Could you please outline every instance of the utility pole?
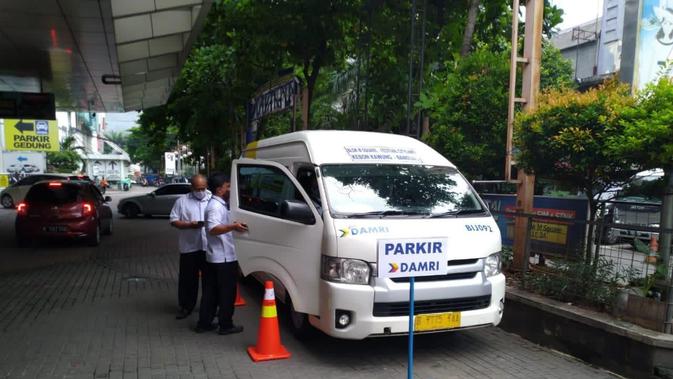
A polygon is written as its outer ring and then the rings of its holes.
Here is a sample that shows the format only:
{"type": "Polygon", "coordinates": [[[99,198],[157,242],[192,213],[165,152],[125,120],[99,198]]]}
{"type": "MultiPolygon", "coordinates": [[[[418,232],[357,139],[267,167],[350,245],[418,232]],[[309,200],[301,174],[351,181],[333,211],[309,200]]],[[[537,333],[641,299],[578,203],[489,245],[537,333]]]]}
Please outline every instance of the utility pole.
{"type": "MultiPolygon", "coordinates": [[[[519,0],[513,0],[512,15],[512,49],[510,67],[510,83],[505,173],[507,181],[511,181],[511,177],[513,124],[515,111],[515,103],[524,103],[524,112],[533,112],[537,106],[537,97],[539,92],[543,14],[544,0],[526,0],[526,17],[524,41],[524,57],[518,57],[518,20],[519,0]],[[516,78],[517,66],[520,62],[523,66],[521,96],[516,98],[516,78]]],[[[516,217],[515,221],[513,250],[514,254],[513,266],[518,269],[526,270],[528,262],[528,254],[526,241],[529,224],[526,217],[516,217]]],[[[516,211],[524,213],[532,213],[535,177],[519,169],[517,175],[517,188],[516,211]]]]}

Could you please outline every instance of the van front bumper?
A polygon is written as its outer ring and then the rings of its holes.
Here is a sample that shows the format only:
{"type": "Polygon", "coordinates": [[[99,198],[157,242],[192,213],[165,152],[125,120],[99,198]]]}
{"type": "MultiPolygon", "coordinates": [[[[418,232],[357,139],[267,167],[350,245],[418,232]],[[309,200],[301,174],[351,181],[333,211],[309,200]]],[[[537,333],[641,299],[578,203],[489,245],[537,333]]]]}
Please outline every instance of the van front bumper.
{"type": "MultiPolygon", "coordinates": [[[[335,283],[321,280],[320,287],[320,317],[311,316],[310,321],[312,325],[330,336],[347,339],[362,339],[370,337],[408,334],[408,316],[398,316],[380,317],[374,316],[374,306],[375,290],[373,286],[335,283]],[[347,312],[350,316],[350,323],[345,328],[337,328],[336,322],[337,312],[347,312]]],[[[489,305],[485,308],[465,311],[461,312],[460,328],[434,331],[439,332],[486,326],[494,326],[499,324],[502,318],[505,295],[505,278],[503,273],[487,279],[491,285],[491,296],[489,305]]]]}

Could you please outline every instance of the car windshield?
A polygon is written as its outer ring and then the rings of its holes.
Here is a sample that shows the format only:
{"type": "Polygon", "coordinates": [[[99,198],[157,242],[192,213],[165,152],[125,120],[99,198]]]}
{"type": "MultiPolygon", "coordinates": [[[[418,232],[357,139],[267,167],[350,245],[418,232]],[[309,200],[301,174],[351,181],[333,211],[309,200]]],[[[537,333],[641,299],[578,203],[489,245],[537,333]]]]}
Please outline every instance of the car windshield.
{"type": "Polygon", "coordinates": [[[26,197],[26,202],[31,203],[35,203],[59,205],[76,202],[78,200],[79,186],[72,184],[58,182],[54,183],[40,183],[32,186],[26,197]]]}
{"type": "Polygon", "coordinates": [[[484,213],[485,211],[473,190],[461,174],[455,168],[436,166],[360,164],[354,165],[325,165],[321,168],[326,194],[332,214],[336,217],[375,217],[398,216],[438,217],[449,217],[464,214],[484,213]]]}

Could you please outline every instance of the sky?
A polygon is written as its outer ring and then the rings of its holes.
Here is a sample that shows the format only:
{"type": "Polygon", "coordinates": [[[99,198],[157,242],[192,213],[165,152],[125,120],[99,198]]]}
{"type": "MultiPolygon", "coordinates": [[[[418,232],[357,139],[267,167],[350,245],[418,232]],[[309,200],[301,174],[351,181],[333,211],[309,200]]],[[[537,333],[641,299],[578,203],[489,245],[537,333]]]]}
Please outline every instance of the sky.
{"type": "Polygon", "coordinates": [[[551,3],[559,8],[564,10],[563,21],[558,27],[561,30],[569,28],[594,19],[598,16],[602,15],[603,7],[603,0],[551,0],[551,3]]]}

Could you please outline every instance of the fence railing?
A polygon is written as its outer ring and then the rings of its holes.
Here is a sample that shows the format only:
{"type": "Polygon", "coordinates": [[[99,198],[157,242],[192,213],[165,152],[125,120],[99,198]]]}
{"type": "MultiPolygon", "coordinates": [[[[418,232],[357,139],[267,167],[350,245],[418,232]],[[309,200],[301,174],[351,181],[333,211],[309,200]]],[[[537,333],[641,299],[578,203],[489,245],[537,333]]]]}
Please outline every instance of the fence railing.
{"type": "MultiPolygon", "coordinates": [[[[532,265],[560,262],[596,262],[597,257],[603,264],[603,268],[608,267],[615,280],[620,280],[622,285],[643,288],[652,287],[647,296],[661,302],[656,319],[664,321],[666,294],[670,284],[664,281],[665,269],[661,265],[658,252],[660,237],[667,232],[673,235],[673,229],[662,229],[659,224],[660,205],[651,203],[621,202],[602,202],[596,220],[592,221],[537,213],[523,213],[496,211],[491,212],[499,221],[504,245],[513,240],[515,218],[524,218],[527,226],[525,249],[527,258],[523,267],[514,267],[525,272],[532,265]],[[593,229],[591,238],[586,238],[591,228],[593,229]]],[[[673,270],[673,258],[667,269],[669,273],[673,270]]]]}

